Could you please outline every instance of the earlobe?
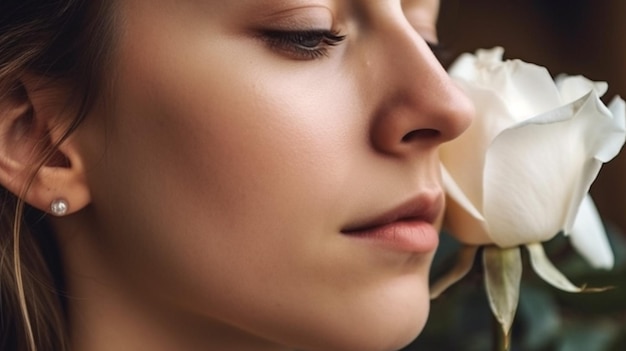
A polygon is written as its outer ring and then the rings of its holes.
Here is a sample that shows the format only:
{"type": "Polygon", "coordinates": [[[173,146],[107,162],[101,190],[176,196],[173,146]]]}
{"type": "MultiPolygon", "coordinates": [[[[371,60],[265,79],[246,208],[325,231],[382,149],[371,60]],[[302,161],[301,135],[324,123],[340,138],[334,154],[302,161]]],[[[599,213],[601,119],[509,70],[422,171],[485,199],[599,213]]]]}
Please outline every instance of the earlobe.
{"type": "Polygon", "coordinates": [[[48,213],[62,215],[74,213],[88,205],[90,201],[90,195],[81,158],[76,145],[71,136],[63,140],[67,125],[74,117],[67,103],[69,96],[60,84],[52,82],[44,86],[41,79],[28,76],[23,79],[12,88],[0,95],[0,184],[32,206],[48,213]]]}

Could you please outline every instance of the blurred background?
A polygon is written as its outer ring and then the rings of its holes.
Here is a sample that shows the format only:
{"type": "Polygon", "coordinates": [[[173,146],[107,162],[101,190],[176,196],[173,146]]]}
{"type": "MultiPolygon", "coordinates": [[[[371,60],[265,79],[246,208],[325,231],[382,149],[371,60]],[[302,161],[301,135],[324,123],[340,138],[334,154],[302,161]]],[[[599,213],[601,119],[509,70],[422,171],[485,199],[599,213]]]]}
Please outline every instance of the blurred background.
{"type": "MultiPolygon", "coordinates": [[[[609,82],[609,90],[603,99],[607,104],[614,95],[626,96],[626,0],[442,0],[439,28],[440,39],[445,51],[444,64],[450,64],[461,52],[474,52],[477,48],[505,47],[505,58],[517,58],[547,67],[553,76],[563,73],[572,75],[581,74],[592,80],[609,82]]],[[[621,154],[603,167],[591,190],[592,195],[603,219],[616,255],[616,267],[611,271],[594,270],[574,252],[567,240],[560,235],[545,245],[550,258],[574,283],[592,286],[614,286],[610,291],[599,293],[573,294],[560,292],[537,278],[525,260],[520,303],[513,329],[512,351],[614,351],[626,349],[626,225],[626,149],[621,154]]],[[[431,317],[422,335],[404,351],[425,350],[477,351],[495,350],[497,325],[491,316],[484,289],[480,263],[478,259],[471,274],[432,303],[431,317]]],[[[453,263],[458,244],[444,234],[433,268],[433,277],[437,277],[453,263]]]]}

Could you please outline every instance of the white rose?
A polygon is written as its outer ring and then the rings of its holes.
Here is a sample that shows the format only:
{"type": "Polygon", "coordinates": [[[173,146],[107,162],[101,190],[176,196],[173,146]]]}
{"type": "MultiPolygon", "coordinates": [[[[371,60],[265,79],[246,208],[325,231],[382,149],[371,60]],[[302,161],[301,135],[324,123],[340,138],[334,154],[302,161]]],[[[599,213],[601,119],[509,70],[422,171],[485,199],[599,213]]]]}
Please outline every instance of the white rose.
{"type": "Polygon", "coordinates": [[[607,108],[599,98],[607,91],[607,83],[593,82],[581,76],[561,76],[554,80],[545,68],[518,60],[502,61],[503,48],[479,50],[476,55],[464,54],[451,66],[449,73],[475,103],[477,118],[467,131],[458,138],[442,146],[441,151],[443,182],[447,193],[446,226],[453,236],[465,243],[456,266],[431,287],[433,299],[470,270],[479,246],[485,245],[482,258],[490,307],[507,336],[517,307],[522,270],[520,246],[527,247],[533,270],[547,282],[563,290],[574,292],[585,290],[574,285],[553,266],[546,256],[541,243],[562,232],[571,236],[573,245],[594,267],[609,268],[613,267],[613,255],[600,219],[588,192],[602,165],[617,155],[626,139],[626,117],[624,100],[616,97],[607,108]]]}
{"type": "Polygon", "coordinates": [[[602,165],[618,153],[625,139],[624,101],[616,97],[608,110],[599,98],[607,90],[607,84],[593,82],[581,76],[570,77],[560,76],[555,82],[545,68],[517,60],[502,61],[503,48],[497,48],[490,50],[479,50],[476,55],[464,54],[449,70],[450,75],[461,85],[476,105],[477,117],[472,126],[458,139],[443,145],[441,155],[444,171],[444,181],[448,195],[447,226],[458,239],[469,244],[494,244],[506,248],[549,240],[561,231],[573,236],[578,249],[596,267],[610,268],[613,263],[613,256],[592,204],[587,204],[582,213],[590,217],[578,221],[583,224],[592,223],[594,229],[582,232],[573,229],[579,208],[602,165]]]}

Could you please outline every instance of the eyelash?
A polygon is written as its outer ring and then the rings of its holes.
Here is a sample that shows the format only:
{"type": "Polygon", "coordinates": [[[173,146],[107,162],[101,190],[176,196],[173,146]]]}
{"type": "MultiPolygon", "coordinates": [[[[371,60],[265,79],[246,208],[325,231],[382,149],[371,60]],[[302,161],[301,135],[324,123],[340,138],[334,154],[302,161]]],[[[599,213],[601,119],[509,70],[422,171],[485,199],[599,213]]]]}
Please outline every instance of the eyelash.
{"type": "MultiPolygon", "coordinates": [[[[271,49],[282,51],[295,58],[301,60],[312,60],[327,56],[329,48],[340,44],[347,36],[341,35],[337,32],[329,30],[282,31],[280,30],[267,30],[261,34],[265,41],[269,44],[271,49]],[[315,44],[310,46],[311,41],[315,44]]],[[[440,43],[427,42],[427,44],[435,56],[440,61],[445,61],[447,58],[448,50],[440,43]]]]}
{"type": "Polygon", "coordinates": [[[267,30],[262,33],[262,37],[269,45],[271,49],[284,52],[295,59],[302,60],[313,60],[328,56],[328,52],[330,48],[337,45],[343,41],[347,36],[341,35],[337,32],[330,30],[315,30],[293,31],[267,30]]]}

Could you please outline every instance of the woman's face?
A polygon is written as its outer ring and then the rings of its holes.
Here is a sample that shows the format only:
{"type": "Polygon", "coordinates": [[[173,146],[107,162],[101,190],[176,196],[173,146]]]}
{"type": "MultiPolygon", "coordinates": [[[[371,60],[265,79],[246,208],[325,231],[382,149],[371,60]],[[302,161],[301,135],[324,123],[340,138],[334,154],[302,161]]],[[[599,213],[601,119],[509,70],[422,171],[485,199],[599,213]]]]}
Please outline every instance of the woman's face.
{"type": "Polygon", "coordinates": [[[113,65],[111,95],[106,104],[97,107],[74,136],[81,148],[93,200],[82,225],[89,230],[82,257],[87,262],[76,271],[99,267],[101,288],[124,286],[122,297],[153,308],[149,310],[195,328],[204,325],[218,326],[229,335],[252,335],[248,340],[309,350],[394,350],[411,341],[421,330],[429,313],[428,272],[437,241],[437,231],[443,203],[437,151],[439,144],[460,134],[471,120],[471,106],[449,79],[424,40],[434,38],[438,3],[434,0],[236,0],[124,0],[119,2],[118,39],[113,65]]]}

